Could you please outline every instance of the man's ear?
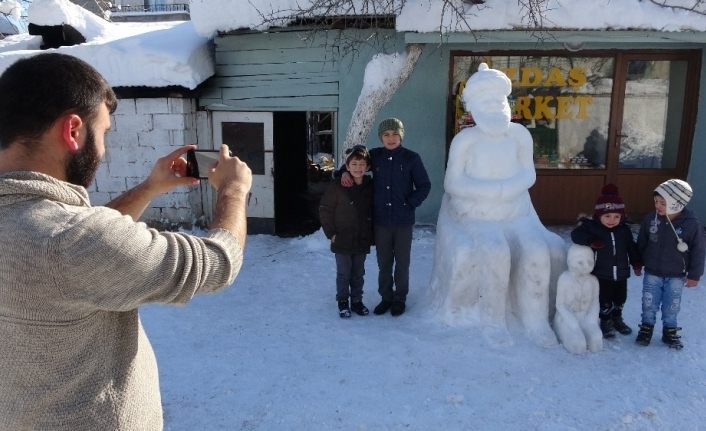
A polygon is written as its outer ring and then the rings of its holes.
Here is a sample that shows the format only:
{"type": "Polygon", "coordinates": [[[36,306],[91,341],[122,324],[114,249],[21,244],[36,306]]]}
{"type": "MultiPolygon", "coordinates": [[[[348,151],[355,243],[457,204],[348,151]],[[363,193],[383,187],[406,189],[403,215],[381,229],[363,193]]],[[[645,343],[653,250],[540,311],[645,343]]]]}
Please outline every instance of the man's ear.
{"type": "Polygon", "coordinates": [[[71,152],[77,152],[79,147],[78,141],[79,135],[79,130],[83,124],[81,118],[75,114],[68,114],[62,121],[62,126],[61,135],[64,143],[71,152]]]}

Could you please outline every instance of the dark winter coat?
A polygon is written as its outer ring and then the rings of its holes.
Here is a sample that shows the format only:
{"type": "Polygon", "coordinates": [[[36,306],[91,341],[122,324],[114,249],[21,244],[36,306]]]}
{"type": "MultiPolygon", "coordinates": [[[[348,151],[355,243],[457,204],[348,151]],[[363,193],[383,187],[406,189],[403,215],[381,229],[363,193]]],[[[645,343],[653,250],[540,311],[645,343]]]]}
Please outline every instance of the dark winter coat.
{"type": "Polygon", "coordinates": [[[690,210],[685,209],[672,221],[675,231],[690,248],[685,252],[679,252],[677,248],[678,242],[677,237],[664,216],[657,216],[654,211],[643,219],[638,236],[637,243],[642,256],[646,271],[654,275],[662,277],[680,277],[685,276],[689,279],[698,281],[703,274],[706,249],[704,234],[704,230],[700,222],[690,210]]]}
{"type": "Polygon", "coordinates": [[[389,150],[383,147],[374,148],[370,150],[371,164],[374,180],[374,207],[373,218],[375,224],[384,225],[411,225],[415,223],[415,210],[427,197],[431,188],[431,183],[420,156],[415,152],[404,147],[400,146],[393,150],[389,150]]]}
{"type": "Polygon", "coordinates": [[[592,274],[600,279],[618,281],[626,280],[630,275],[631,266],[637,267],[641,266],[641,259],[631,229],[623,222],[613,228],[607,228],[598,220],[582,218],[577,226],[571,233],[571,240],[577,244],[592,247],[596,256],[595,266],[592,274]]]}
{"type": "Polygon", "coordinates": [[[335,253],[351,254],[368,253],[373,242],[372,211],[373,189],[373,182],[370,177],[364,175],[362,184],[345,187],[336,181],[330,184],[320,201],[319,211],[320,221],[326,237],[330,239],[335,235],[335,240],[331,244],[331,251],[335,253]]]}

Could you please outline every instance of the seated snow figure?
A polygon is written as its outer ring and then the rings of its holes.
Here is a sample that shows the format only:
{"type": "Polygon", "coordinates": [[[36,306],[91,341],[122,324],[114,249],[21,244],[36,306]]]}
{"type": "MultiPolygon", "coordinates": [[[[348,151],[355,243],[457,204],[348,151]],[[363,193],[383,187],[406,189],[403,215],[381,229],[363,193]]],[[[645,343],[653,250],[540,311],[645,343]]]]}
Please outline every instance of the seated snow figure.
{"type": "Polygon", "coordinates": [[[547,230],[541,223],[532,204],[528,189],[534,184],[536,177],[533,160],[533,141],[527,129],[519,124],[511,123],[511,113],[507,97],[511,91],[511,82],[505,74],[482,63],[468,80],[462,95],[466,109],[471,112],[476,126],[460,130],[451,143],[444,183],[445,190],[438,218],[436,251],[430,289],[436,309],[444,321],[450,324],[468,324],[481,326],[487,342],[503,345],[512,344],[507,328],[507,316],[511,311],[518,317],[531,339],[543,346],[557,345],[557,339],[550,326],[554,305],[554,283],[565,267],[565,243],[559,236],[547,230]]]}
{"type": "Polygon", "coordinates": [[[554,318],[554,329],[560,341],[569,352],[578,354],[586,352],[587,348],[592,352],[601,351],[603,344],[603,336],[599,325],[597,316],[599,311],[599,286],[597,278],[591,274],[595,264],[594,253],[590,247],[574,244],[569,248],[567,258],[568,270],[561,274],[558,280],[556,302],[556,312],[554,318]]]}

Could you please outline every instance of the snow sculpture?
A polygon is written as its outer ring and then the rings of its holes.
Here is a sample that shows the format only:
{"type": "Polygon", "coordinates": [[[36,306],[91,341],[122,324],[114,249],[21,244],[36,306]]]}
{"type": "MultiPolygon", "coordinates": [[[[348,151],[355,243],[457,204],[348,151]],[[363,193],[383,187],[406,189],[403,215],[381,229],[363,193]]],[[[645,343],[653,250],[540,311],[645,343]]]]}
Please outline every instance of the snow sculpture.
{"type": "Polygon", "coordinates": [[[594,266],[594,254],[591,248],[575,244],[569,248],[567,258],[568,270],[561,274],[557,283],[556,312],[554,319],[554,328],[560,341],[569,352],[577,354],[585,353],[587,349],[592,352],[601,351],[603,344],[603,337],[598,323],[599,305],[599,287],[598,280],[591,273],[594,266]]]}
{"type": "Polygon", "coordinates": [[[444,184],[445,189],[437,224],[437,242],[430,289],[435,308],[447,324],[467,324],[484,327],[483,334],[488,342],[501,345],[513,344],[507,329],[507,312],[515,312],[531,339],[543,346],[557,345],[557,339],[549,324],[554,305],[554,294],[549,290],[565,267],[565,242],[542,225],[531,202],[528,189],[534,184],[536,177],[533,161],[533,140],[525,127],[511,122],[511,113],[507,97],[511,90],[511,83],[505,74],[482,63],[475,74],[469,78],[462,95],[465,106],[471,113],[477,126],[461,130],[452,140],[444,184]]]}

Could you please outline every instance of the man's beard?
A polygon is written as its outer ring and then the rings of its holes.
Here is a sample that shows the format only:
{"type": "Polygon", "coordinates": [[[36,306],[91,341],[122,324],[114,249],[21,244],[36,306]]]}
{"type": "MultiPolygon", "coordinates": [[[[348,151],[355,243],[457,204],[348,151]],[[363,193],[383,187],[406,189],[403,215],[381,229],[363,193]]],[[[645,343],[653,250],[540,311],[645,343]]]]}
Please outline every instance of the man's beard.
{"type": "Polygon", "coordinates": [[[86,140],[83,148],[70,156],[66,164],[66,174],[67,182],[84,187],[88,187],[94,180],[100,162],[100,158],[95,141],[95,136],[91,126],[87,124],[86,131],[86,140]]]}

